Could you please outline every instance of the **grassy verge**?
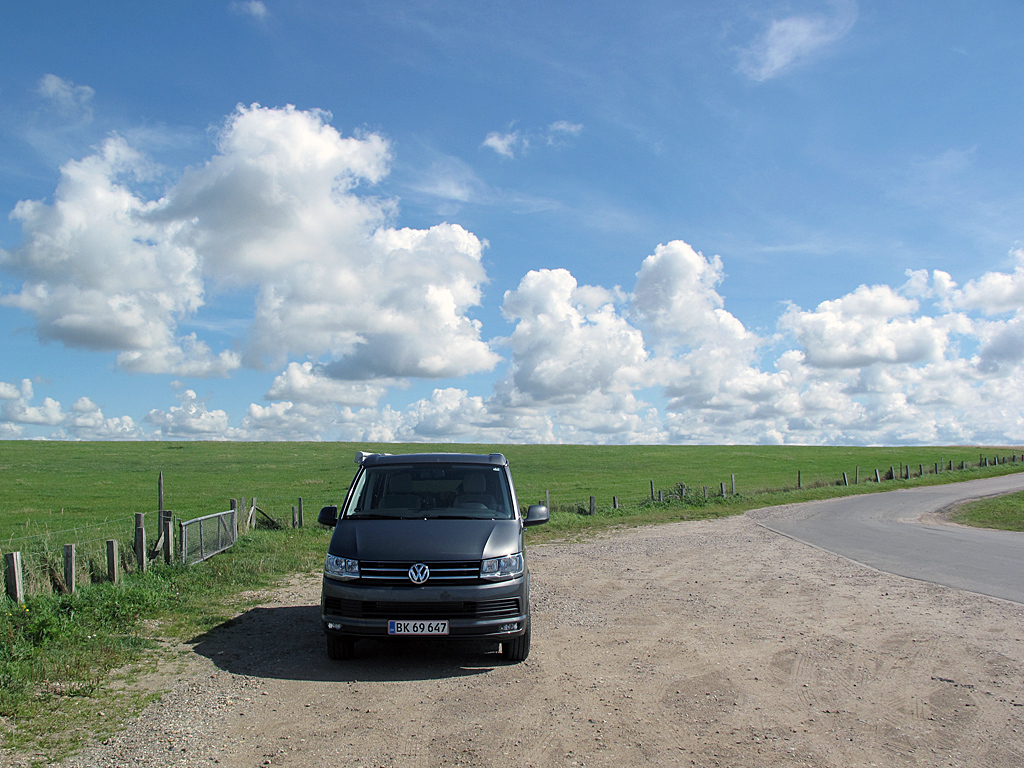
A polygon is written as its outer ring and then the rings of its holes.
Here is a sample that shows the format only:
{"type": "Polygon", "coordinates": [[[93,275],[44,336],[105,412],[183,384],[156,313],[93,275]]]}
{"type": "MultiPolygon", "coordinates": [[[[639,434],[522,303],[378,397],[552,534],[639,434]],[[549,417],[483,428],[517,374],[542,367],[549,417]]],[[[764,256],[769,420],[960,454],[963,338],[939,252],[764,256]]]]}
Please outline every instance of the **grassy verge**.
{"type": "Polygon", "coordinates": [[[327,530],[312,527],[296,531],[255,531],[242,538],[234,548],[198,566],[158,565],[141,574],[129,574],[120,584],[94,583],[72,594],[31,594],[21,606],[5,598],[0,603],[0,751],[34,754],[39,764],[46,764],[80,747],[83,742],[112,732],[149,700],[146,694],[132,685],[133,677],[167,654],[163,639],[190,639],[234,616],[254,602],[245,594],[272,585],[285,575],[320,569],[328,537],[327,530]]]}
{"type": "Polygon", "coordinates": [[[966,525],[1012,531],[1024,531],[1024,493],[1015,493],[1008,495],[983,499],[959,506],[950,517],[951,521],[966,525]]]}

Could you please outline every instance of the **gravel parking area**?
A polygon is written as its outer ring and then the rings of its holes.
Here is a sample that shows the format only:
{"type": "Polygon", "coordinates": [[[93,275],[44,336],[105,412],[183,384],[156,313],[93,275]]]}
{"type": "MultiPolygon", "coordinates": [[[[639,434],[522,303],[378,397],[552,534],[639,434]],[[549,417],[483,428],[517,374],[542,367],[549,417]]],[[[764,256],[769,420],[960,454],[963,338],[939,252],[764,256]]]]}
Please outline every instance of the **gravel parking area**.
{"type": "Polygon", "coordinates": [[[490,646],[430,642],[360,643],[354,662],[329,662],[318,620],[319,577],[312,573],[266,595],[261,605],[197,641],[165,665],[167,693],[117,736],[63,763],[66,768],[90,766],[458,766],[683,765],[749,768],[769,766],[1024,766],[1024,606],[878,572],[766,531],[748,517],[616,531],[597,538],[532,547],[534,639],[531,656],[524,664],[505,664],[490,646]]]}

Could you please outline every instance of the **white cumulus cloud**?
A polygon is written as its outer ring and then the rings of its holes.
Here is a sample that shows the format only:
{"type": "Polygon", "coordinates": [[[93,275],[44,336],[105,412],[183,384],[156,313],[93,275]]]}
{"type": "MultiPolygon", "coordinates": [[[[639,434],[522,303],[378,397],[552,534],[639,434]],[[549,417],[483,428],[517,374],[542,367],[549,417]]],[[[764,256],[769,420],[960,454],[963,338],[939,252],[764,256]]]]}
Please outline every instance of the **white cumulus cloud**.
{"type": "Polygon", "coordinates": [[[118,137],[109,138],[93,155],[65,164],[52,206],[39,201],[21,201],[11,215],[21,225],[25,242],[11,252],[0,251],[0,265],[24,280],[18,293],[0,295],[0,304],[19,308],[35,315],[39,337],[71,347],[125,353],[127,359],[164,357],[175,360],[172,370],[193,375],[222,374],[238,366],[238,359],[228,351],[215,356],[206,345],[175,337],[179,320],[192,315],[205,303],[199,256],[180,240],[181,222],[155,222],[147,217],[157,205],[134,194],[126,182],[151,176],[150,162],[118,137]]]}
{"type": "Polygon", "coordinates": [[[266,396],[268,400],[292,401],[317,405],[332,404],[362,407],[374,407],[386,392],[386,385],[378,382],[355,382],[343,381],[327,376],[322,366],[307,362],[303,363],[291,362],[285,371],[276,377],[266,396]]]}
{"type": "Polygon", "coordinates": [[[504,316],[516,326],[509,340],[513,355],[511,376],[517,394],[536,401],[564,401],[592,391],[622,391],[636,383],[646,356],[642,334],[622,317],[615,305],[615,294],[604,289],[578,285],[574,277],[565,269],[530,271],[515,290],[506,292],[502,308],[504,316]]]}
{"type": "Polygon", "coordinates": [[[478,304],[486,275],[481,263],[483,242],[456,224],[439,224],[427,230],[395,229],[386,226],[391,204],[354,194],[358,184],[378,182],[388,171],[390,148],[381,137],[344,138],[326,122],[328,116],[322,112],[241,106],[222,131],[219,156],[185,175],[156,217],[194,222],[188,231],[193,249],[203,256],[206,271],[218,282],[259,286],[244,359],[251,367],[281,362],[290,355],[328,356],[334,361],[325,369],[336,378],[361,379],[413,376],[437,377],[489,370],[499,359],[480,338],[480,325],[466,316],[467,309],[478,304]]]}
{"type": "Polygon", "coordinates": [[[106,417],[98,405],[87,397],[79,397],[69,411],[65,411],[58,400],[45,396],[41,405],[31,404],[35,397],[34,387],[30,379],[23,379],[19,385],[0,381],[0,415],[0,435],[13,439],[24,436],[25,427],[43,428],[45,436],[56,439],[98,440],[145,439],[146,435],[130,416],[106,417]]]}
{"type": "Polygon", "coordinates": [[[487,277],[482,264],[483,241],[456,224],[441,223],[423,231],[388,227],[394,203],[360,193],[359,186],[377,183],[389,172],[390,146],[379,134],[343,138],[322,111],[240,106],[222,125],[216,154],[203,164],[189,169],[159,199],[149,200],[133,189],[132,183],[155,178],[152,163],[120,137],[110,137],[93,155],[65,164],[53,204],[22,200],[11,216],[21,224],[25,243],[10,252],[0,252],[0,265],[23,280],[19,290],[0,295],[0,302],[35,315],[39,337],[73,347],[117,353],[117,363],[127,371],[185,376],[226,376],[243,364],[260,368],[303,356],[321,361],[331,377],[355,380],[455,376],[492,369],[500,359],[481,338],[481,326],[467,312],[479,304],[487,277]],[[213,291],[254,287],[256,296],[245,334],[220,351],[195,333],[181,333],[180,324],[196,320],[213,291]]]}
{"type": "Polygon", "coordinates": [[[178,394],[179,406],[171,406],[168,410],[152,409],[143,420],[155,428],[158,437],[170,439],[204,439],[225,440],[243,436],[238,430],[231,428],[228,414],[222,410],[209,410],[205,402],[199,398],[194,390],[187,389],[178,394]]]}
{"type": "Polygon", "coordinates": [[[11,384],[5,382],[0,388],[0,397],[3,401],[0,405],[0,420],[14,424],[23,425],[56,426],[60,425],[64,419],[64,413],[60,403],[49,397],[45,398],[42,405],[36,406],[28,404],[34,399],[34,391],[32,383],[29,379],[23,379],[17,389],[11,384]]]}
{"type": "Polygon", "coordinates": [[[791,306],[780,320],[780,326],[793,332],[805,353],[807,361],[812,366],[857,368],[877,363],[921,363],[942,359],[948,343],[948,328],[928,316],[916,316],[919,306],[917,301],[901,296],[889,286],[861,286],[855,291],[839,299],[823,302],[813,311],[803,311],[791,306]]]}

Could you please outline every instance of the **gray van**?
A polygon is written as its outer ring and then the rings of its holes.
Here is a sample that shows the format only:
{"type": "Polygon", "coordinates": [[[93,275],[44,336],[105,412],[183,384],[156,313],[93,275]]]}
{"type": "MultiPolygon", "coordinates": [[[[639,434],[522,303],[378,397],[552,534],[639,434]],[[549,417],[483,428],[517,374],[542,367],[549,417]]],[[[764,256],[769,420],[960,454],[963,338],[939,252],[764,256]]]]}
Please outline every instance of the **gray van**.
{"type": "Polygon", "coordinates": [[[483,455],[444,453],[395,455],[356,453],[359,468],[340,512],[335,505],[322,508],[318,522],[335,528],[325,561],[321,608],[330,659],[351,659],[356,641],[361,638],[416,637],[493,640],[499,643],[505,659],[517,662],[527,659],[530,647],[529,576],[523,542],[523,527],[548,522],[549,514],[545,505],[531,505],[524,517],[519,510],[508,463],[502,454],[483,455]]]}

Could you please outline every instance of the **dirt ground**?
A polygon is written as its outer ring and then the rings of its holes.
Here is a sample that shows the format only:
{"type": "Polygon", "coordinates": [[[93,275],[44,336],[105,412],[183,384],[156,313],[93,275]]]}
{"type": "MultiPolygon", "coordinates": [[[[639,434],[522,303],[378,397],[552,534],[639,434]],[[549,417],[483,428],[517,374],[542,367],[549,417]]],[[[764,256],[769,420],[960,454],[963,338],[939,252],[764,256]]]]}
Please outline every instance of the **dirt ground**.
{"type": "Polygon", "coordinates": [[[747,517],[626,530],[593,539],[531,548],[534,629],[532,654],[524,664],[506,664],[490,645],[360,642],[354,662],[329,662],[318,620],[319,576],[313,573],[267,595],[261,605],[197,641],[165,665],[167,693],[120,734],[65,762],[65,768],[92,766],[388,766],[718,766],[736,768],[775,766],[1024,766],[1024,606],[881,573],[769,532],[747,517]]]}

